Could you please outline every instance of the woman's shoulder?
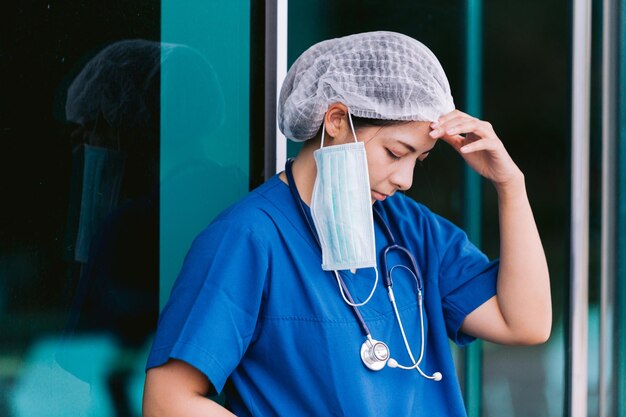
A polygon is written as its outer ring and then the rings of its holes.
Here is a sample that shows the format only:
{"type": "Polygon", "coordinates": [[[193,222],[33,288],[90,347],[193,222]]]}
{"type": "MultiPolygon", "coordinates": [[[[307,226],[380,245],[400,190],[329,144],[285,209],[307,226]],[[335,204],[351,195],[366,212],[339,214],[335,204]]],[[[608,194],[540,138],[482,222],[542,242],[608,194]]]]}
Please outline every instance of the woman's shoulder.
{"type": "Polygon", "coordinates": [[[440,238],[443,236],[460,232],[461,230],[454,222],[434,212],[426,205],[416,201],[410,197],[400,193],[388,199],[382,204],[384,215],[388,221],[395,223],[400,230],[412,230],[421,234],[425,233],[440,238]]]}
{"type": "Polygon", "coordinates": [[[402,193],[397,193],[389,198],[381,205],[384,209],[388,216],[397,216],[401,217],[418,215],[428,217],[438,216],[425,205],[402,193]]]}
{"type": "Polygon", "coordinates": [[[276,175],[267,181],[248,193],[243,198],[231,205],[220,213],[211,223],[208,228],[210,229],[216,225],[223,227],[233,228],[237,230],[248,230],[261,235],[265,233],[270,232],[276,228],[278,212],[278,207],[284,206],[285,200],[288,195],[288,188],[276,175]]]}

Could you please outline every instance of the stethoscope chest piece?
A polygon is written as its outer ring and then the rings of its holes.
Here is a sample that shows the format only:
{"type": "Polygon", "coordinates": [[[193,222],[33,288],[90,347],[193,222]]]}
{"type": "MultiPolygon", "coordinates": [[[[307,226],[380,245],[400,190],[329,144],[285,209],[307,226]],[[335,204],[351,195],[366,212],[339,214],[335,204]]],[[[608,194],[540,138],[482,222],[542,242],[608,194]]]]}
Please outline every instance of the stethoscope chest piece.
{"type": "Polygon", "coordinates": [[[378,371],[384,368],[390,356],[389,348],[385,343],[369,338],[362,344],[360,352],[361,358],[365,366],[371,370],[378,371]]]}

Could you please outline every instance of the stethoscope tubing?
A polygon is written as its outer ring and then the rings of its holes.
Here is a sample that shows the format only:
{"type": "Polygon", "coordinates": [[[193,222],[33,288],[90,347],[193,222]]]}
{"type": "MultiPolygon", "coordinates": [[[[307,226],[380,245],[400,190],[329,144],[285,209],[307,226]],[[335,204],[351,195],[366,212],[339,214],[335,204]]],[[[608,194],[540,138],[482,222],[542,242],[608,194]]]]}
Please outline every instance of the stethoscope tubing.
{"type": "MultiPolygon", "coordinates": [[[[421,276],[413,257],[407,249],[397,244],[394,236],[377,207],[374,207],[373,211],[380,226],[389,242],[389,244],[383,251],[383,255],[381,258],[381,268],[383,272],[383,283],[388,292],[393,293],[392,289],[393,283],[390,272],[387,268],[386,259],[386,255],[390,252],[396,250],[402,252],[409,260],[413,269],[417,274],[417,284],[420,295],[423,287],[421,276]]],[[[292,166],[295,159],[289,158],[285,165],[285,172],[289,183],[289,187],[292,197],[302,216],[305,220],[311,234],[317,243],[317,247],[321,250],[321,244],[310,219],[306,212],[303,202],[299,195],[292,171],[292,166]]],[[[371,332],[358,308],[366,303],[372,297],[373,290],[364,302],[356,303],[350,293],[339,271],[333,271],[341,292],[348,304],[353,310],[363,334],[367,337],[371,338],[371,332]]]]}
{"type": "MultiPolygon", "coordinates": [[[[285,164],[285,171],[289,184],[289,189],[293,199],[300,211],[303,218],[304,218],[311,233],[316,242],[321,256],[321,244],[309,217],[306,212],[302,199],[300,198],[292,171],[292,166],[294,159],[290,157],[285,164]]],[[[336,275],[335,276],[340,286],[342,293],[349,302],[348,304],[352,307],[352,309],[362,331],[367,337],[371,338],[371,332],[358,308],[356,303],[353,298],[339,272],[334,271],[336,275]]]]}
{"type": "MultiPolygon", "coordinates": [[[[383,273],[383,284],[387,291],[389,300],[393,308],[395,317],[400,329],[404,344],[412,364],[408,366],[399,365],[396,360],[389,356],[389,349],[385,343],[373,339],[370,331],[358,307],[363,305],[371,299],[378,282],[378,273],[376,269],[376,280],[373,288],[366,300],[360,303],[355,302],[339,272],[333,270],[341,293],[344,300],[352,309],[366,340],[361,347],[361,357],[365,365],[372,370],[380,370],[387,364],[392,367],[407,370],[415,369],[426,379],[437,381],[442,380],[442,375],[438,371],[429,376],[421,370],[420,365],[424,357],[425,343],[424,315],[423,306],[423,281],[415,259],[407,249],[397,244],[393,235],[378,208],[374,206],[373,210],[380,225],[390,244],[384,248],[380,260],[383,273]],[[398,267],[407,269],[416,281],[421,335],[419,358],[415,360],[402,323],[393,291],[392,271],[398,267]],[[412,270],[404,265],[396,265],[390,271],[387,267],[387,255],[393,251],[398,251],[408,259],[412,266],[412,270]],[[384,355],[383,359],[379,358],[373,362],[368,359],[377,347],[381,348],[384,355]]],[[[292,171],[293,158],[286,162],[285,169],[291,194],[294,201],[306,222],[311,233],[318,245],[317,246],[321,253],[321,247],[319,239],[305,209],[304,204],[299,195],[292,171]]]]}

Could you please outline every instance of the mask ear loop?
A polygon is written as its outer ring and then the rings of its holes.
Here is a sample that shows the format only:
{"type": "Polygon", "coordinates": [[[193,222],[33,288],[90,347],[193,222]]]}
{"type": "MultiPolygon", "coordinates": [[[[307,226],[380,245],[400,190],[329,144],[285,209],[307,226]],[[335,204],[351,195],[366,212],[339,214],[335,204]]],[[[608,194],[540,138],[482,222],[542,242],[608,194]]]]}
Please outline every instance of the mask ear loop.
{"type": "Polygon", "coordinates": [[[358,141],[353,123],[350,112],[348,110],[348,117],[349,123],[353,134],[354,140],[355,138],[355,143],[358,143],[358,141]]]}
{"type": "MultiPolygon", "coordinates": [[[[354,303],[349,301],[346,296],[344,292],[339,274],[336,270],[333,270],[341,295],[345,303],[352,307],[359,307],[363,306],[368,303],[371,299],[376,289],[378,283],[379,277],[378,268],[374,266],[375,275],[375,279],[374,284],[367,298],[363,302],[359,303],[354,303]]],[[[355,142],[358,143],[350,112],[348,110],[348,118],[351,129],[355,142]]],[[[322,127],[322,133],[321,138],[320,149],[323,148],[324,143],[325,131],[325,118],[322,127]]]]}
{"type": "MultiPolygon", "coordinates": [[[[363,302],[359,303],[353,303],[348,300],[345,295],[341,284],[339,275],[336,270],[333,271],[335,275],[340,292],[343,299],[345,303],[352,307],[359,307],[363,306],[368,303],[371,299],[377,287],[379,276],[378,269],[375,265],[373,268],[375,272],[375,280],[372,288],[369,295],[363,302]]],[[[351,129],[356,144],[358,141],[353,123],[350,112],[348,110],[348,118],[351,129]]],[[[322,133],[322,145],[323,141],[324,130],[322,133]]]]}
{"type": "Polygon", "coordinates": [[[360,307],[368,303],[372,297],[377,287],[378,279],[379,279],[378,268],[374,266],[375,274],[375,281],[371,291],[368,297],[363,302],[359,303],[353,303],[349,301],[346,297],[342,286],[340,280],[339,274],[337,270],[333,270],[342,297],[345,303],[352,307],[360,307]]]}
{"type": "Polygon", "coordinates": [[[325,117],[322,125],[322,129],[321,140],[320,149],[323,148],[324,144],[325,130],[325,117]]]}
{"type": "MultiPolygon", "coordinates": [[[[354,139],[355,143],[358,143],[358,141],[353,123],[350,112],[348,110],[348,118],[351,129],[354,139]]],[[[324,117],[322,128],[321,141],[320,148],[323,148],[324,144],[325,132],[325,119],[324,117]]]]}

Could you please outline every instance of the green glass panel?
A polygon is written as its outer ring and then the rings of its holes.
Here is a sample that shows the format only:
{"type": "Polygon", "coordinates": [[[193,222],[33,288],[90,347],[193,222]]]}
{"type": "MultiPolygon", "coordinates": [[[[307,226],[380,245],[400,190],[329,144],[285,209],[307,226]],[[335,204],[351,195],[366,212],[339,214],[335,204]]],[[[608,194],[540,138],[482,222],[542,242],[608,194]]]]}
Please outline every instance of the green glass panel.
{"type": "Polygon", "coordinates": [[[162,4],[162,48],[161,114],[160,294],[160,305],[164,305],[192,240],[217,214],[248,192],[249,150],[250,2],[241,0],[232,1],[202,0],[181,2],[164,0],[162,4]],[[167,48],[168,43],[175,45],[171,50],[167,48]]]}
{"type": "Polygon", "coordinates": [[[618,416],[626,416],[626,2],[622,1],[620,5],[621,15],[619,33],[619,84],[618,97],[619,117],[617,149],[617,173],[616,184],[617,190],[616,203],[617,207],[616,211],[617,229],[616,233],[617,241],[616,259],[617,263],[616,268],[615,286],[617,291],[614,325],[616,338],[615,358],[616,362],[615,367],[617,373],[614,379],[617,383],[617,389],[616,408],[618,416]]]}
{"type": "MultiPolygon", "coordinates": [[[[482,112],[482,0],[467,0],[466,7],[466,34],[465,57],[466,61],[465,104],[465,112],[480,119],[482,112]]],[[[464,393],[466,406],[469,417],[477,417],[481,415],[482,403],[482,343],[479,339],[465,349],[465,370],[464,393]]],[[[481,244],[481,204],[482,200],[481,183],[481,177],[466,165],[465,170],[465,186],[464,203],[465,207],[464,226],[470,240],[480,247],[481,244]]]]}
{"type": "Polygon", "coordinates": [[[158,119],[160,2],[130,0],[114,4],[86,1],[3,4],[1,13],[7,23],[1,26],[3,42],[0,76],[5,81],[0,96],[0,188],[6,193],[0,208],[0,416],[14,417],[49,416],[139,416],[148,340],[156,325],[158,310],[158,199],[155,195],[158,182],[159,117],[158,119]]]}
{"type": "MultiPolygon", "coordinates": [[[[547,259],[550,272],[553,314],[552,335],[546,344],[530,347],[518,347],[484,343],[482,415],[519,417],[562,416],[564,412],[566,344],[564,327],[569,280],[569,242],[568,238],[570,206],[569,193],[571,176],[569,162],[570,91],[569,74],[570,15],[567,2],[543,2],[538,0],[522,3],[504,3],[494,0],[483,0],[483,60],[482,75],[483,89],[482,116],[491,123],[510,154],[525,176],[526,188],[547,259]]],[[[486,183],[482,190],[482,249],[491,257],[497,257],[499,252],[499,233],[497,196],[491,184],[486,183]]]]}

